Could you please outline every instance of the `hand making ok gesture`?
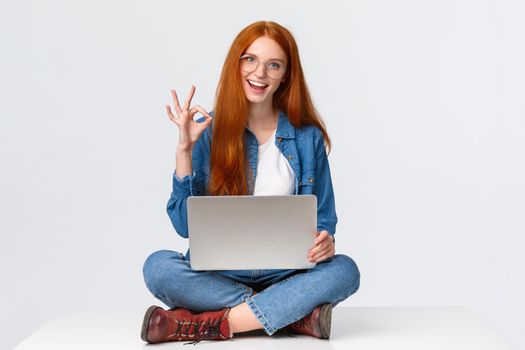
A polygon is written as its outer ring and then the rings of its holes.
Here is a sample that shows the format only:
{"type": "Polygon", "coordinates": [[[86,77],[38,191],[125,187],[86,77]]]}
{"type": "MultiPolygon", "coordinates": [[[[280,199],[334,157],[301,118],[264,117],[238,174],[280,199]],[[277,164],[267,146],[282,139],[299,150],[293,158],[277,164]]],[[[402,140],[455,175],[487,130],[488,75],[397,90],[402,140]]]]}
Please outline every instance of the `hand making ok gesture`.
{"type": "Polygon", "coordinates": [[[166,109],[169,117],[179,128],[179,140],[178,149],[187,151],[192,149],[195,143],[206,128],[210,125],[212,118],[207,111],[200,106],[196,105],[190,108],[191,101],[196,90],[194,85],[192,85],[185,101],[182,107],[180,106],[176,91],[172,89],[171,91],[177,116],[174,116],[169,105],[166,105],[166,109]],[[201,123],[194,121],[194,115],[199,112],[207,119],[201,123]]]}

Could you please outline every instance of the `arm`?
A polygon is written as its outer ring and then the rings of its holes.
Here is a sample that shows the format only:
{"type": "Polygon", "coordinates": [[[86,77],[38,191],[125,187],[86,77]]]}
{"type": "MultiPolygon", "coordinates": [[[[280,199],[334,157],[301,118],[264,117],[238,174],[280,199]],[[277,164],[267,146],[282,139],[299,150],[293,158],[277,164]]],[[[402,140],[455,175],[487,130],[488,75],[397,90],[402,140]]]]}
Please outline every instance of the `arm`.
{"type": "Polygon", "coordinates": [[[202,165],[203,158],[202,147],[202,135],[211,123],[212,117],[201,107],[197,105],[190,109],[190,104],[195,92],[195,86],[192,85],[189,94],[181,108],[175,90],[171,90],[172,95],[176,112],[176,116],[172,113],[169,105],[165,105],[170,120],[179,127],[179,141],[177,146],[176,159],[176,169],[173,175],[172,183],[173,187],[171,195],[167,205],[167,212],[178,234],[185,238],[188,238],[187,217],[187,210],[186,203],[189,196],[203,194],[202,165]],[[198,111],[204,116],[196,121],[192,119],[198,111]]]}
{"type": "Polygon", "coordinates": [[[335,201],[329,165],[322,135],[319,129],[315,128],[314,147],[316,170],[315,168],[316,185],[313,192],[317,198],[317,210],[318,214],[317,221],[317,236],[314,242],[314,246],[309,253],[309,261],[318,263],[324,260],[332,257],[335,253],[335,241],[334,237],[337,221],[337,217],[335,209],[335,201]]]}
{"type": "Polygon", "coordinates": [[[186,203],[189,196],[202,195],[204,192],[204,185],[202,169],[203,156],[202,147],[203,147],[202,136],[196,143],[192,151],[191,162],[191,173],[180,178],[177,174],[177,170],[174,171],[172,182],[172,191],[167,204],[167,212],[172,223],[177,233],[184,238],[188,238],[187,211],[187,207],[186,203]]]}
{"type": "Polygon", "coordinates": [[[314,146],[316,163],[316,185],[313,192],[317,197],[318,218],[317,223],[317,230],[320,232],[325,229],[329,234],[333,236],[336,231],[337,218],[335,206],[335,199],[328,159],[324,144],[324,140],[319,129],[315,128],[315,148],[314,146]]]}

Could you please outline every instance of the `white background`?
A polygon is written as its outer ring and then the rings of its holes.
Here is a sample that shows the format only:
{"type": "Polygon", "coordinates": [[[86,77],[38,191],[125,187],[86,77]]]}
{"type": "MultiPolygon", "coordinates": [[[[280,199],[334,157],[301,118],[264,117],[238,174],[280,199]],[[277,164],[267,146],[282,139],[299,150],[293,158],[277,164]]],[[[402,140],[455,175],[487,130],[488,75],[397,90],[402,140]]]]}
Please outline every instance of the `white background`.
{"type": "Polygon", "coordinates": [[[157,249],[185,250],[188,244],[175,233],[165,212],[174,166],[177,127],[168,120],[163,106],[171,102],[169,88],[176,88],[183,97],[192,83],[198,87],[194,101],[211,110],[219,74],[229,45],[240,30],[257,19],[275,20],[290,29],[297,39],[307,80],[316,105],[326,122],[334,147],[330,157],[338,211],[337,250],[355,258],[362,272],[362,288],[342,305],[467,305],[520,349],[525,349],[524,215],[525,211],[525,4],[519,0],[365,1],[331,2],[279,1],[2,1],[0,7],[0,231],[1,311],[2,344],[10,348],[58,313],[67,310],[145,308],[156,301],[144,287],[141,270],[145,256],[157,249]]]}

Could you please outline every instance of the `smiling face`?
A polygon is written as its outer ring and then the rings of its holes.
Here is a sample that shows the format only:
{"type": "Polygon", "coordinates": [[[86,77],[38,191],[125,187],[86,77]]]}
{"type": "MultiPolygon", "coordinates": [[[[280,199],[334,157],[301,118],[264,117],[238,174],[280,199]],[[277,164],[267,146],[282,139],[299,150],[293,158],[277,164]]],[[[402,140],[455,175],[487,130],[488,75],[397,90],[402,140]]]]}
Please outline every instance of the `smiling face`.
{"type": "Polygon", "coordinates": [[[253,104],[263,104],[272,103],[273,94],[277,90],[283,79],[284,75],[279,73],[284,73],[287,62],[285,53],[278,43],[269,37],[264,36],[258,38],[248,47],[243,55],[244,64],[241,63],[241,72],[242,82],[245,94],[249,102],[253,104]],[[246,65],[252,65],[252,68],[257,66],[255,70],[251,72],[246,72],[246,65]],[[273,77],[281,75],[278,79],[273,77]],[[257,65],[257,61],[261,62],[257,65]]]}

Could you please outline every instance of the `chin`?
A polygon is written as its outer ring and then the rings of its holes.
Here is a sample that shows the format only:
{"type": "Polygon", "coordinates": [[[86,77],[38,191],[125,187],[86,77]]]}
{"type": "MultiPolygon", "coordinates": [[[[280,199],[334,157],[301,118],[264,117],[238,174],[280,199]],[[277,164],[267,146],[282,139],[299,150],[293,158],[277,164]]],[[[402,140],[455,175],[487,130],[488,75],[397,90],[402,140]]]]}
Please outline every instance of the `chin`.
{"type": "Polygon", "coordinates": [[[259,104],[263,103],[268,99],[259,97],[253,97],[248,95],[247,98],[247,100],[251,103],[255,104],[259,104]]]}
{"type": "Polygon", "coordinates": [[[258,95],[254,95],[249,92],[245,91],[245,95],[247,99],[250,103],[255,103],[259,104],[260,103],[264,103],[270,97],[265,94],[264,96],[258,95]]]}

